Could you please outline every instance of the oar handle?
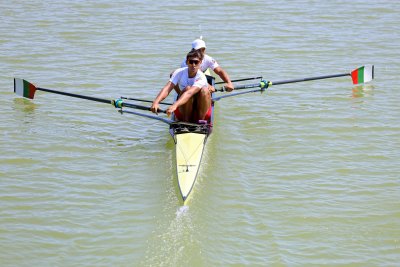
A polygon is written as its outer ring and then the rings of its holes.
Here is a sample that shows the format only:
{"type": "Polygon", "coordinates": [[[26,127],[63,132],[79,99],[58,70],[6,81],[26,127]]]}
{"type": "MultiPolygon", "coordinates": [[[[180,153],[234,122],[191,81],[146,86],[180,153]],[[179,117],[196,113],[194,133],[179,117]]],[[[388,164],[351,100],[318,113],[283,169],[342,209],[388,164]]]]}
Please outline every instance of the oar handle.
{"type": "MultiPolygon", "coordinates": [[[[253,84],[243,85],[235,86],[234,88],[235,90],[246,89],[259,87],[261,86],[260,83],[255,83],[253,84]]],[[[224,89],[225,92],[225,87],[223,87],[221,88],[224,89]]]]}
{"type": "MultiPolygon", "coordinates": [[[[246,89],[254,88],[261,87],[259,88],[266,89],[270,84],[271,86],[271,82],[263,80],[262,80],[258,83],[243,85],[239,85],[234,87],[235,90],[246,89]]],[[[227,91],[224,86],[219,89],[216,89],[216,91],[218,91],[222,92],[227,91]]]]}
{"type": "MultiPolygon", "coordinates": [[[[117,100],[112,100],[112,104],[117,108],[127,107],[129,108],[138,109],[142,110],[151,111],[151,108],[147,106],[144,106],[130,103],[126,103],[121,99],[115,99],[117,100]]],[[[162,113],[166,113],[166,111],[162,109],[158,109],[158,112],[162,113]]]]}
{"type": "MultiPolygon", "coordinates": [[[[142,110],[151,111],[150,107],[138,105],[130,103],[122,103],[122,107],[126,107],[131,108],[138,109],[142,110]]],[[[162,109],[158,109],[158,112],[162,113],[166,113],[166,111],[162,109]]]]}

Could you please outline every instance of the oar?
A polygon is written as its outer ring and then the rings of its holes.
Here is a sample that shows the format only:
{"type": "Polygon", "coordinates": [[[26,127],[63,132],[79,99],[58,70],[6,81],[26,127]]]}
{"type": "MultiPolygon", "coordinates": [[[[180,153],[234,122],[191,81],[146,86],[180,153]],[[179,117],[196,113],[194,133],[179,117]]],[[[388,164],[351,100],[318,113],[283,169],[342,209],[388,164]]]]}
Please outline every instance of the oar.
{"type": "MultiPolygon", "coordinates": [[[[365,65],[354,70],[349,73],[334,74],[330,75],[317,76],[305,78],[286,80],[278,81],[274,82],[268,81],[263,80],[258,83],[243,85],[235,86],[235,90],[246,89],[260,87],[260,89],[249,90],[244,92],[231,93],[229,94],[213,98],[213,100],[217,101],[223,98],[244,94],[249,93],[261,91],[262,92],[266,90],[269,86],[300,82],[333,78],[347,76],[351,76],[352,78],[353,84],[360,84],[370,82],[374,77],[374,65],[365,65]]],[[[226,91],[224,87],[215,90],[221,92],[226,91]]]]}
{"type": "MultiPolygon", "coordinates": [[[[119,98],[123,99],[137,101],[150,103],[154,103],[153,102],[152,100],[148,100],[135,98],[125,97],[122,96],[119,98]]],[[[172,103],[162,102],[158,103],[161,104],[168,105],[172,105],[172,103]]]]}
{"type": "Polygon", "coordinates": [[[117,111],[121,113],[122,114],[127,113],[137,115],[139,116],[148,118],[164,122],[165,123],[170,125],[176,122],[173,120],[157,116],[148,114],[145,114],[129,110],[123,110],[121,109],[117,111]]]}
{"type": "MultiPolygon", "coordinates": [[[[231,82],[235,82],[246,81],[251,80],[262,79],[262,76],[257,76],[259,77],[245,78],[233,80],[231,80],[231,82]]],[[[221,82],[217,82],[214,84],[222,84],[226,82],[222,81],[221,82]]]]}
{"type": "MultiPolygon", "coordinates": [[[[111,104],[116,107],[119,108],[125,107],[143,110],[150,111],[150,107],[138,105],[130,103],[124,103],[122,99],[111,100],[107,99],[100,98],[71,93],[37,87],[31,83],[25,80],[17,78],[14,78],[14,92],[18,95],[31,99],[33,99],[36,91],[37,90],[57,94],[78,98],[88,100],[94,101],[102,103],[111,104]]],[[[159,112],[166,113],[166,110],[158,110],[159,112]]]]}

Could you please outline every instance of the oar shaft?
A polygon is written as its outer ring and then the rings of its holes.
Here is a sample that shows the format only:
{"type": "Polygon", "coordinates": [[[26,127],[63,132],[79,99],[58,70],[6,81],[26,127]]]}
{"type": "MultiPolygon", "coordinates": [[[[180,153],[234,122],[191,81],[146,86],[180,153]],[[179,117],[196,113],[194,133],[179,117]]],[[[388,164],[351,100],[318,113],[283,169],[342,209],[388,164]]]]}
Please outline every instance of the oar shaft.
{"type": "MultiPolygon", "coordinates": [[[[262,79],[262,76],[257,76],[259,77],[245,78],[241,79],[231,80],[231,82],[237,82],[251,80],[262,79]]],[[[214,84],[222,84],[226,82],[223,81],[221,82],[217,82],[214,84]]]]}
{"type": "MultiPolygon", "coordinates": [[[[63,95],[72,97],[77,98],[94,101],[97,102],[109,104],[113,104],[113,100],[106,99],[89,96],[71,93],[49,89],[48,89],[37,87],[36,90],[38,90],[51,93],[63,95]]],[[[122,103],[122,107],[126,107],[131,108],[143,110],[150,111],[150,107],[138,105],[130,103],[122,103]]],[[[165,113],[167,111],[160,109],[159,108],[158,112],[165,113]]]]}
{"type": "Polygon", "coordinates": [[[103,103],[112,104],[112,101],[108,99],[105,99],[94,97],[82,95],[71,93],[59,91],[49,89],[41,88],[37,87],[36,89],[42,91],[58,94],[72,97],[89,100],[103,103]]]}
{"type": "MultiPolygon", "coordinates": [[[[153,115],[145,114],[142,113],[129,110],[119,110],[120,113],[123,114],[125,113],[137,115],[139,116],[148,118],[153,119],[164,122],[165,123],[171,125],[169,124],[175,122],[169,119],[164,118],[153,115]]],[[[161,112],[160,109],[159,111],[161,112]]]]}
{"type": "Polygon", "coordinates": [[[239,95],[243,94],[259,92],[262,90],[260,89],[255,89],[251,90],[239,92],[236,92],[216,97],[213,97],[212,100],[216,101],[220,101],[218,100],[225,98],[239,95]]]}
{"type": "MultiPolygon", "coordinates": [[[[346,76],[351,76],[351,74],[349,73],[343,73],[341,74],[326,75],[320,76],[316,76],[312,77],[295,79],[285,80],[273,82],[269,82],[269,86],[274,85],[288,84],[290,83],[303,82],[308,81],[325,79],[341,77],[346,76]]],[[[255,84],[239,85],[234,87],[235,90],[246,89],[252,88],[261,87],[261,83],[253,83],[255,84]]],[[[225,89],[223,86],[222,88],[218,89],[215,90],[223,92],[225,89]]]]}
{"type": "MultiPolygon", "coordinates": [[[[137,101],[151,103],[153,103],[153,101],[151,100],[140,99],[136,98],[124,97],[121,96],[121,99],[123,99],[137,101]]],[[[162,102],[158,103],[161,104],[168,105],[172,105],[172,103],[162,102]]]]}
{"type": "MultiPolygon", "coordinates": [[[[294,79],[271,82],[272,85],[276,85],[292,83],[309,81],[316,80],[326,79],[333,78],[341,77],[345,76],[349,76],[352,74],[348,73],[343,73],[341,74],[336,74],[330,75],[318,76],[306,78],[294,79]]],[[[236,87],[235,88],[236,90],[236,87]]]]}

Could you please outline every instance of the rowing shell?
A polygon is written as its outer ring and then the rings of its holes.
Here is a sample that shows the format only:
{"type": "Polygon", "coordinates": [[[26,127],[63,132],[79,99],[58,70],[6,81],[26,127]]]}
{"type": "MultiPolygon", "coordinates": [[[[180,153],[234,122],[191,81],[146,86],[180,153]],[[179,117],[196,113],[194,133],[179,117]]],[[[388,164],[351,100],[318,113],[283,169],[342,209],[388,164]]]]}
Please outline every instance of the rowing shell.
{"type": "MultiPolygon", "coordinates": [[[[198,123],[192,123],[178,122],[170,124],[170,133],[175,143],[176,166],[178,185],[184,204],[187,200],[195,184],[207,140],[212,131],[214,115],[214,101],[211,102],[211,115],[208,121],[201,121],[198,123]]],[[[210,84],[214,85],[214,78],[210,76],[207,76],[210,84]]],[[[175,119],[173,115],[171,119],[175,119]]]]}
{"type": "Polygon", "coordinates": [[[176,165],[178,185],[184,204],[193,188],[198,174],[206,142],[212,131],[213,121],[214,104],[212,101],[212,114],[209,120],[201,124],[177,122],[170,125],[170,133],[175,143],[176,165]]]}

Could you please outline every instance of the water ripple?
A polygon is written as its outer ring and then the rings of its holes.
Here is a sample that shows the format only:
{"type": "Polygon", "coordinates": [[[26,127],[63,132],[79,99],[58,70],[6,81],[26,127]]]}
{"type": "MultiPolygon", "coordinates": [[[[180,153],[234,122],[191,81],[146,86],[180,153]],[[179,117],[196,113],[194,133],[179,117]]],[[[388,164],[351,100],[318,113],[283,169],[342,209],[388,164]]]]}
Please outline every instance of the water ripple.
{"type": "Polygon", "coordinates": [[[212,1],[197,3],[130,1],[119,0],[112,2],[45,1],[39,2],[8,1],[0,3],[0,62],[0,203],[0,261],[3,266],[121,266],[132,265],[136,266],[331,265],[389,266],[399,262],[399,179],[399,91],[397,87],[400,7],[396,1],[273,1],[212,1]],[[314,82],[272,86],[263,94],[255,93],[222,100],[216,104],[214,131],[208,141],[197,183],[188,207],[180,207],[174,164],[174,145],[164,124],[132,116],[118,114],[112,106],[38,92],[33,101],[14,97],[12,77],[24,78],[41,87],[111,99],[126,96],[153,99],[190,48],[190,41],[204,35],[208,53],[216,58],[233,79],[261,75],[272,81],[346,72],[364,64],[375,64],[375,80],[371,85],[352,86],[348,77],[314,82]]]}

